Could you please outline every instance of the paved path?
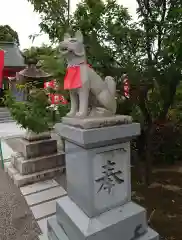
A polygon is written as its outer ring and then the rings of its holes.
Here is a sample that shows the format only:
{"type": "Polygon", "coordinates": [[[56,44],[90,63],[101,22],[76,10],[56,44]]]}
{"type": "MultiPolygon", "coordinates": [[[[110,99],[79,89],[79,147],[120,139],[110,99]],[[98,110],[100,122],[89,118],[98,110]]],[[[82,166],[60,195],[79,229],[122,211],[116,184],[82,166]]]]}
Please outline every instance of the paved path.
{"type": "Polygon", "coordinates": [[[6,143],[5,139],[10,138],[14,138],[14,137],[23,135],[25,132],[25,130],[20,128],[15,122],[10,122],[8,123],[0,123],[0,136],[2,152],[4,161],[7,161],[5,160],[10,159],[11,156],[14,152],[10,146],[6,143]]]}
{"type": "Polygon", "coordinates": [[[0,138],[4,138],[14,136],[19,136],[23,134],[24,134],[25,130],[20,128],[21,127],[17,125],[16,122],[10,122],[8,123],[0,123],[0,138]]]}
{"type": "Polygon", "coordinates": [[[41,233],[39,228],[35,220],[32,215],[31,211],[26,202],[20,191],[14,184],[4,171],[0,167],[0,240],[36,240],[41,233]]]}
{"type": "MultiPolygon", "coordinates": [[[[65,176],[55,176],[56,181],[53,179],[45,181],[40,182],[20,188],[21,193],[24,197],[21,196],[19,190],[12,182],[3,171],[2,175],[0,170],[0,215],[4,216],[9,221],[8,226],[5,222],[1,224],[1,216],[0,219],[0,240],[7,240],[14,239],[12,240],[36,239],[36,232],[40,234],[39,230],[38,230],[34,220],[31,216],[31,212],[33,213],[34,217],[38,224],[42,232],[40,239],[47,240],[47,221],[48,217],[55,215],[56,209],[56,201],[61,197],[67,194],[65,190],[60,185],[60,184],[65,187],[65,176]],[[10,205],[7,195],[11,200],[13,195],[16,200],[19,204],[19,206],[16,205],[16,211],[14,211],[14,204],[12,207],[13,200],[10,205]],[[14,232],[9,229],[9,223],[11,227],[13,219],[16,219],[17,225],[17,229],[13,228],[14,232]],[[5,208],[6,212],[4,214],[3,208],[3,203],[9,205],[5,208]],[[8,213],[11,215],[10,219],[6,216],[2,215],[8,213]],[[18,223],[21,223],[25,229],[23,230],[18,223]],[[24,234],[24,231],[28,235],[23,235],[20,239],[20,234],[24,234]],[[11,239],[11,231],[14,234],[11,239]],[[28,205],[24,204],[26,199],[27,204],[28,205]],[[1,226],[3,227],[1,230],[1,226]]],[[[0,135],[1,143],[2,147],[3,157],[5,161],[9,160],[14,152],[13,148],[17,149],[14,142],[16,138],[24,134],[25,130],[21,129],[14,121],[9,123],[0,123],[0,135]],[[10,139],[7,141],[8,137],[10,139]]],[[[57,140],[58,140],[58,144],[61,139],[53,132],[52,137],[57,140]]],[[[59,143],[58,146],[63,147],[59,143]]]]}
{"type": "Polygon", "coordinates": [[[47,239],[47,221],[49,217],[55,215],[56,211],[56,201],[67,194],[67,192],[54,180],[47,180],[23,187],[19,188],[24,196],[26,201],[32,212],[43,234],[39,237],[44,236],[43,240],[44,239],[47,239]]]}

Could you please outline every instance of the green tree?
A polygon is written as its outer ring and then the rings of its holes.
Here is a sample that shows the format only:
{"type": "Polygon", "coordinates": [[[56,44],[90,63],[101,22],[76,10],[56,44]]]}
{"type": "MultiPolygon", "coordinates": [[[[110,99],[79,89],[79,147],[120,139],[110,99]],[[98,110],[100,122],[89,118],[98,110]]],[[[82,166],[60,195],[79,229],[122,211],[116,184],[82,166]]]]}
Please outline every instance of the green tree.
{"type": "Polygon", "coordinates": [[[19,40],[18,33],[12,29],[9,25],[0,25],[0,41],[2,41],[15,42],[19,47],[20,43],[19,40]]]}
{"type": "MultiPolygon", "coordinates": [[[[128,73],[131,82],[135,93],[135,97],[131,105],[131,113],[142,123],[142,133],[137,145],[141,152],[145,152],[144,157],[146,161],[146,180],[148,184],[151,170],[152,154],[150,147],[152,137],[157,125],[165,122],[168,112],[174,101],[176,90],[181,78],[182,43],[181,39],[182,33],[182,2],[179,0],[174,1],[172,0],[137,0],[138,4],[137,14],[140,20],[136,23],[132,22],[127,10],[122,6],[117,4],[115,0],[83,0],[77,6],[76,10],[70,17],[70,24],[73,31],[80,29],[84,35],[87,56],[89,61],[97,71],[104,75],[112,75],[117,79],[118,89],[122,89],[121,80],[122,73],[128,73]]],[[[67,18],[67,2],[63,0],[54,0],[53,3],[47,0],[40,4],[40,0],[29,0],[34,6],[35,11],[39,12],[42,18],[41,27],[42,31],[48,33],[52,41],[57,42],[61,40],[64,32],[68,29],[67,18]],[[55,6],[59,5],[59,9],[55,6]]]]}
{"type": "Polygon", "coordinates": [[[61,86],[63,84],[63,80],[65,73],[65,64],[64,60],[60,57],[60,55],[59,51],[57,47],[53,47],[49,46],[43,44],[41,47],[32,47],[28,49],[24,49],[23,52],[24,58],[25,56],[25,61],[28,63],[30,59],[34,61],[35,62],[40,63],[42,68],[47,72],[51,73],[53,77],[53,78],[57,79],[57,80],[61,86]]]}

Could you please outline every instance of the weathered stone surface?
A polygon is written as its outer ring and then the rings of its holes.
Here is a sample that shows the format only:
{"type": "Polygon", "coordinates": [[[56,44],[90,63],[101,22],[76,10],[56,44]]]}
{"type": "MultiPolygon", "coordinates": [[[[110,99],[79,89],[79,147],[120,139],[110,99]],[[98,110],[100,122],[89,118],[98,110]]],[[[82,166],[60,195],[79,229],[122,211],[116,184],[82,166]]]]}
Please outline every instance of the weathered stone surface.
{"type": "Polygon", "coordinates": [[[17,140],[17,142],[16,151],[22,153],[23,157],[24,155],[25,159],[28,159],[53,154],[57,152],[57,141],[52,139],[43,140],[30,142],[22,138],[21,138],[17,140]]]}
{"type": "MultiPolygon", "coordinates": [[[[84,240],[88,238],[77,238],[77,236],[76,235],[73,239],[69,238],[68,237],[63,229],[58,223],[55,217],[50,217],[48,220],[47,227],[48,225],[48,236],[49,240],[84,240]]],[[[159,240],[159,236],[155,231],[148,227],[146,232],[143,236],[136,238],[132,238],[129,240],[159,240]]],[[[120,238],[118,239],[126,240],[123,235],[122,233],[118,233],[120,234],[120,238]]],[[[114,236],[115,235],[110,235],[109,237],[109,240],[115,239],[114,236]]],[[[98,238],[97,237],[97,236],[92,236],[94,237],[89,239],[95,240],[93,239],[102,240],[98,238]]],[[[105,234],[102,239],[108,239],[108,238],[105,238],[105,234]]]]}
{"type": "Polygon", "coordinates": [[[55,214],[56,210],[56,201],[58,200],[53,200],[48,202],[47,202],[34,206],[30,208],[33,213],[34,216],[36,220],[39,220],[52,215],[55,214]]]}
{"type": "Polygon", "coordinates": [[[90,218],[68,197],[66,196],[57,201],[56,212],[57,221],[64,230],[66,234],[70,240],[80,239],[95,240],[100,240],[102,239],[107,240],[111,240],[112,236],[116,240],[120,240],[122,235],[122,240],[131,240],[135,236],[135,232],[137,231],[139,235],[138,237],[142,236],[146,233],[147,229],[146,212],[144,208],[132,202],[130,202],[124,205],[110,210],[98,216],[99,217],[90,218]],[[138,228],[139,230],[135,230],[138,228]]]}
{"type": "Polygon", "coordinates": [[[27,130],[24,136],[25,139],[29,141],[37,141],[41,140],[50,139],[51,137],[51,133],[49,132],[45,132],[37,134],[33,132],[28,130],[28,132],[27,130]]]}
{"type": "Polygon", "coordinates": [[[60,123],[59,123],[55,125],[55,128],[59,135],[60,135],[67,140],[67,141],[72,142],[82,147],[87,148],[91,148],[105,146],[119,143],[129,141],[134,138],[140,134],[140,124],[138,123],[125,124],[119,125],[100,128],[87,129],[83,129],[64,124],[60,123]]]}
{"type": "Polygon", "coordinates": [[[50,240],[47,235],[47,231],[46,234],[43,234],[39,236],[39,240],[50,240]]]}
{"type": "Polygon", "coordinates": [[[86,118],[82,119],[76,118],[72,118],[66,117],[62,118],[62,123],[65,124],[85,129],[99,128],[111,126],[117,125],[126,124],[132,123],[132,118],[131,116],[119,115],[115,115],[115,116],[100,118],[86,118]]]}
{"type": "Polygon", "coordinates": [[[26,196],[25,197],[26,200],[28,205],[31,206],[35,205],[48,201],[56,199],[67,194],[65,190],[60,186],[59,186],[46,190],[36,193],[26,196]]]}
{"type": "Polygon", "coordinates": [[[113,240],[159,240],[158,234],[147,226],[146,210],[131,201],[130,152],[130,140],[140,134],[140,124],[134,123],[123,124],[114,122],[110,126],[108,121],[101,120],[100,125],[98,121],[88,122],[92,120],[82,119],[76,120],[70,119],[64,119],[62,123],[56,125],[56,130],[65,140],[66,165],[67,175],[67,186],[68,196],[63,197],[57,202],[56,209],[56,218],[48,219],[48,236],[50,240],[113,240]]]}
{"type": "Polygon", "coordinates": [[[86,150],[72,143],[66,142],[65,149],[66,147],[66,159],[67,181],[67,188],[68,194],[71,198],[88,216],[92,217],[119,205],[125,204],[127,202],[131,200],[130,168],[130,142],[103,147],[86,150]],[[110,178],[109,186],[106,179],[105,181],[106,174],[102,173],[106,170],[112,168],[113,168],[112,172],[108,171],[108,179],[110,178]]]}
{"type": "MultiPolygon", "coordinates": [[[[52,217],[50,217],[47,222],[48,234],[48,236],[49,240],[69,240],[67,236],[64,231],[57,222],[56,217],[54,216],[52,217]]],[[[77,240],[76,237],[75,240],[77,240]]]]}
{"type": "Polygon", "coordinates": [[[63,173],[64,167],[59,167],[42,171],[40,172],[36,172],[32,174],[25,175],[21,175],[11,164],[7,167],[7,172],[8,174],[13,180],[16,186],[17,185],[19,187],[25,186],[26,185],[35,183],[40,181],[49,179],[54,178],[56,174],[60,173],[61,175],[62,171],[63,173]]]}
{"type": "Polygon", "coordinates": [[[42,191],[53,188],[53,187],[57,187],[58,185],[58,183],[53,179],[49,180],[48,180],[40,182],[26,186],[20,188],[21,193],[25,196],[36,193],[42,191]]]}
{"type": "Polygon", "coordinates": [[[25,175],[41,171],[46,170],[57,167],[63,166],[64,164],[64,154],[62,153],[57,153],[55,154],[54,154],[46,156],[34,158],[26,160],[22,160],[22,158],[15,158],[14,160],[14,164],[15,168],[19,171],[20,174],[25,175]]]}

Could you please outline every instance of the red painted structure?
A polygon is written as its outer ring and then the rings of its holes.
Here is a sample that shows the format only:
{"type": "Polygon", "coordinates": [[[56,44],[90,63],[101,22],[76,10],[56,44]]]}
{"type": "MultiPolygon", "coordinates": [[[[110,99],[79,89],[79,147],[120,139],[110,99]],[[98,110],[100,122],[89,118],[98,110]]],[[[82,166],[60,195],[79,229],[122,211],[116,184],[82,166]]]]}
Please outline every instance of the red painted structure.
{"type": "Polygon", "coordinates": [[[3,74],[4,67],[4,51],[2,50],[0,50],[0,89],[2,86],[3,77],[4,73],[3,74]]]}

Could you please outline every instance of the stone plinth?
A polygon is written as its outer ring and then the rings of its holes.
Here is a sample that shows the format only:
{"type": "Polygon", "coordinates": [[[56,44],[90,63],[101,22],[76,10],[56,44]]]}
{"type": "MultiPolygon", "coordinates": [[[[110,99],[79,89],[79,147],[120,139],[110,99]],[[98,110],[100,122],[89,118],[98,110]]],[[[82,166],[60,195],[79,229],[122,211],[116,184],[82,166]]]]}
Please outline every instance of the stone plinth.
{"type": "Polygon", "coordinates": [[[42,157],[43,156],[35,158],[26,160],[21,158],[15,158],[13,163],[15,167],[19,172],[20,174],[25,175],[31,174],[37,172],[54,168],[59,166],[63,166],[64,164],[64,154],[62,153],[58,153],[54,154],[42,157]]]}
{"type": "Polygon", "coordinates": [[[33,141],[29,142],[28,140],[21,138],[17,140],[17,147],[16,151],[22,153],[23,156],[27,159],[35,158],[37,157],[44,156],[56,153],[57,151],[57,141],[52,139],[48,139],[36,141],[33,141]]]}
{"type": "Polygon", "coordinates": [[[16,150],[18,153],[13,156],[12,155],[11,164],[6,166],[7,171],[9,175],[14,181],[15,184],[20,187],[29,184],[46,179],[54,177],[58,172],[62,173],[64,166],[64,152],[57,152],[57,141],[52,139],[48,139],[36,141],[32,141],[30,142],[22,138],[17,140],[18,141],[16,145],[17,149],[16,150]]]}
{"type": "Polygon", "coordinates": [[[132,123],[130,118],[126,116],[116,116],[116,120],[112,117],[106,121],[103,119],[88,119],[72,119],[64,118],[62,123],[56,125],[56,131],[60,132],[65,141],[67,181],[67,188],[68,196],[64,197],[57,202],[56,219],[50,219],[48,222],[48,235],[50,240],[68,239],[71,240],[109,240],[113,239],[118,240],[158,240],[158,234],[147,226],[146,210],[131,201],[131,187],[130,164],[130,141],[140,134],[140,125],[137,123],[132,123]],[[126,125],[126,119],[129,120],[126,125]]]}

